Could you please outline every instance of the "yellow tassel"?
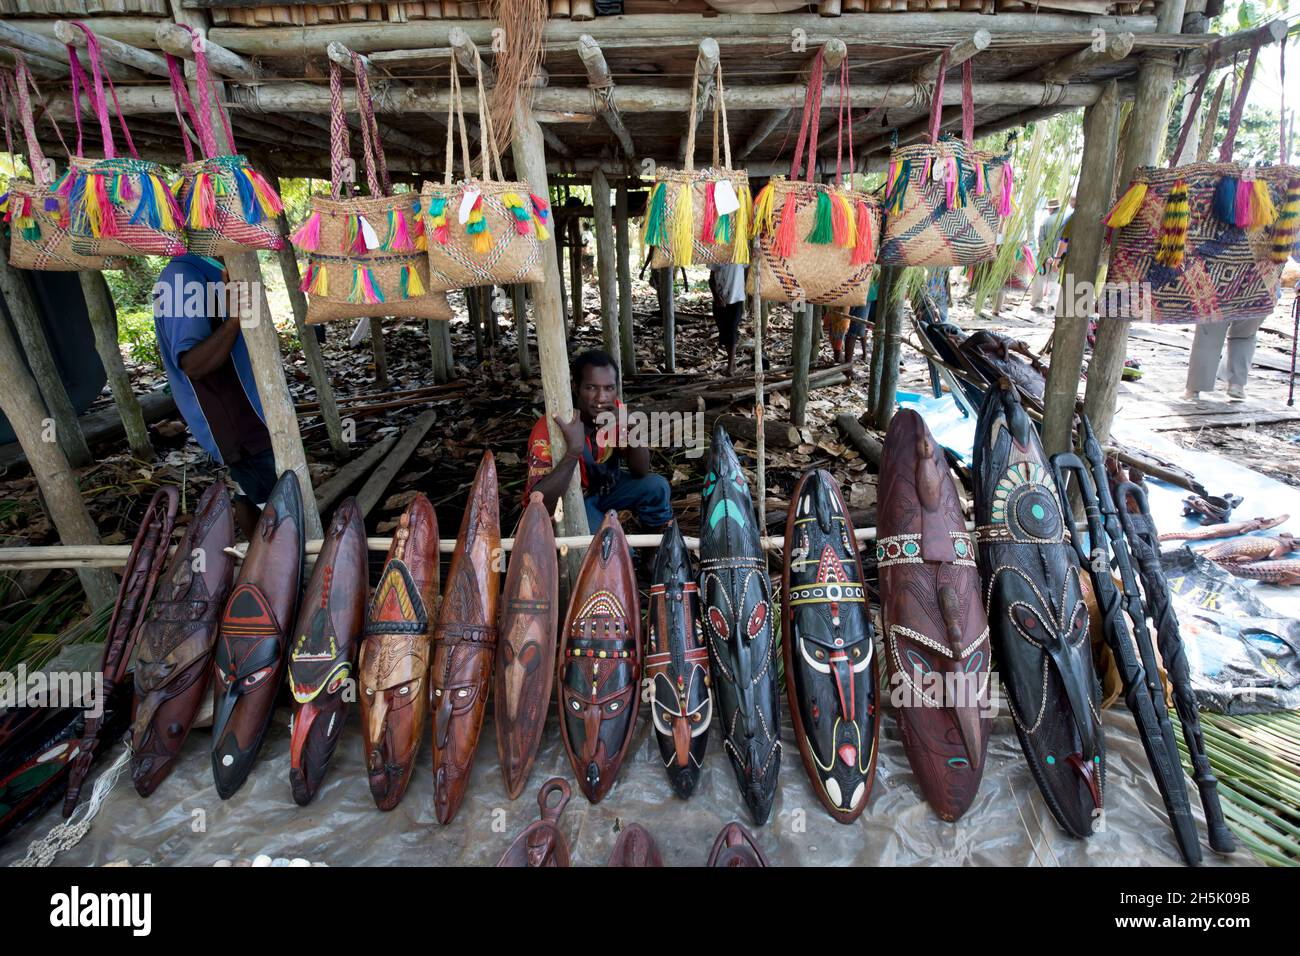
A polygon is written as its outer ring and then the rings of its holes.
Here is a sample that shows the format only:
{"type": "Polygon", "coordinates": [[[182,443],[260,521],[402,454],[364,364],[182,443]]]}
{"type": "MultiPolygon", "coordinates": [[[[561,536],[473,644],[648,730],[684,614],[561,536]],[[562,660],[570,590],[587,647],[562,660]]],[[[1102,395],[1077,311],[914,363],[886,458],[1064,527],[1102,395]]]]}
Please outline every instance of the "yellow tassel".
{"type": "Polygon", "coordinates": [[[412,265],[408,271],[408,279],[406,289],[407,297],[415,297],[424,295],[426,291],[419,277],[417,269],[412,265]]]}
{"type": "Polygon", "coordinates": [[[671,247],[674,265],[679,266],[689,266],[692,258],[693,232],[693,187],[684,184],[676,193],[676,205],[671,233],[671,247]]]}
{"type": "Polygon", "coordinates": [[[848,224],[844,241],[840,243],[842,248],[853,249],[856,244],[856,219],[853,207],[846,195],[837,192],[833,194],[834,201],[842,207],[844,220],[848,224]]]}
{"type": "Polygon", "coordinates": [[[1176,270],[1183,264],[1185,256],[1185,246],[1190,216],[1187,184],[1180,180],[1173,185],[1166,203],[1161,225],[1159,244],[1155,258],[1156,262],[1176,270]]]}
{"type": "Polygon", "coordinates": [[[1278,213],[1271,197],[1267,182],[1263,180],[1257,179],[1253,182],[1254,198],[1250,228],[1255,229],[1270,226],[1276,220],[1278,213]]]}
{"type": "Polygon", "coordinates": [[[1144,183],[1134,183],[1114,206],[1104,220],[1106,225],[1115,228],[1121,228],[1131,223],[1139,210],[1147,194],[1148,186],[1144,183]]]}
{"type": "Polygon", "coordinates": [[[743,184],[738,191],[739,207],[734,214],[733,252],[732,261],[736,264],[744,265],[750,263],[750,235],[752,208],[752,196],[748,186],[743,184]]]}
{"type": "Polygon", "coordinates": [[[327,296],[329,294],[328,289],[328,273],[325,265],[321,264],[316,267],[312,281],[308,288],[308,292],[315,295],[327,296]]]}
{"type": "Polygon", "coordinates": [[[773,207],[774,187],[770,181],[760,192],[755,206],[754,219],[757,229],[761,233],[770,233],[773,229],[773,207]]]}
{"type": "Polygon", "coordinates": [[[471,246],[474,252],[479,255],[487,255],[492,249],[493,241],[490,233],[486,228],[473,234],[471,241],[471,246]]]}
{"type": "Polygon", "coordinates": [[[536,234],[538,240],[542,242],[546,241],[551,236],[543,223],[540,217],[534,217],[534,226],[536,234]]]}

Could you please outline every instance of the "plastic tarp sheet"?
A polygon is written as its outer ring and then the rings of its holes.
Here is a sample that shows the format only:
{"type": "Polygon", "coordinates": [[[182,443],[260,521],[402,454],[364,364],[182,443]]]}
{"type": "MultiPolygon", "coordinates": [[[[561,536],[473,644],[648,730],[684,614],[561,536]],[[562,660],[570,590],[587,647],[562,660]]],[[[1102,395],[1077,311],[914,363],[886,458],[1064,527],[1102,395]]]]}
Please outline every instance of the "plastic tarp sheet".
{"type": "MultiPolygon", "coordinates": [[[[720,827],[734,818],[749,827],[775,865],[1180,865],[1180,859],[1130,716],[1111,709],[1104,717],[1108,766],[1104,799],[1106,809],[1093,836],[1084,842],[1065,836],[1048,813],[1027,768],[1005,707],[995,722],[982,787],[971,810],[955,824],[939,820],[920,797],[891,715],[882,724],[877,777],[864,814],[854,825],[837,824],[822,808],[808,783],[787,719],[785,723],[779,791],[769,823],[761,828],[750,825],[717,732],[713,732],[699,788],[688,802],[671,792],[644,707],[632,751],[612,792],[599,805],[589,805],[577,788],[552,714],[526,791],[513,803],[507,799],[497,760],[495,726],[488,716],[465,803],[451,825],[441,827],[433,817],[431,751],[427,735],[411,786],[401,804],[388,814],[375,808],[365,778],[359,717],[355,706],[322,789],[311,806],[295,806],[288,781],[289,707],[282,706],[248,782],[229,801],[219,800],[212,782],[209,730],[194,730],[174,771],[148,800],[138,797],[124,772],[107,796],[83,841],[57,857],[54,865],[211,865],[220,859],[249,860],[260,854],[331,865],[493,865],[518,833],[537,818],[536,790],[552,775],[565,778],[574,792],[559,824],[570,840],[574,865],[604,865],[622,825],[637,821],[652,833],[668,866],[702,866],[720,827]]],[[[0,865],[10,865],[61,819],[56,807],[13,832],[0,847],[0,865]]],[[[115,745],[95,770],[96,777],[123,751],[115,745]]],[[[1249,866],[1254,858],[1241,849],[1226,861],[1249,866]]],[[[1224,862],[1206,848],[1207,864],[1224,862]]],[[[1198,820],[1202,820],[1194,788],[1191,795],[1198,820]]]]}

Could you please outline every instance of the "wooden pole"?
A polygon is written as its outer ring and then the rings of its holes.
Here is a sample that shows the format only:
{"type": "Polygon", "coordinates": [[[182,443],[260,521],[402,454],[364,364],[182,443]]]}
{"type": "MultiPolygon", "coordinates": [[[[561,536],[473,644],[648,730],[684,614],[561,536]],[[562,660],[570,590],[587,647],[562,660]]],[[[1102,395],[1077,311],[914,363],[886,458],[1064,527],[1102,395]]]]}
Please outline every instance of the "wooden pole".
{"type": "Polygon", "coordinates": [[[388,387],[389,383],[387,368],[385,344],[383,334],[383,318],[373,316],[368,319],[372,352],[375,369],[374,381],[377,387],[382,388],[388,387]]]}
{"type": "Polygon", "coordinates": [[[528,339],[528,321],[525,303],[525,286],[521,284],[516,284],[511,287],[512,308],[515,327],[517,352],[521,380],[532,376],[532,363],[528,339]]]}
{"type": "Polygon", "coordinates": [[[668,373],[676,373],[675,336],[675,288],[672,267],[653,270],[658,288],[658,297],[663,326],[664,369],[668,373]]]}
{"type": "Polygon", "coordinates": [[[875,324],[872,334],[872,346],[868,386],[868,413],[873,421],[878,417],[880,405],[881,385],[884,375],[886,310],[893,293],[892,289],[897,275],[900,270],[896,267],[881,267],[878,283],[875,324]]]}
{"type": "Polygon", "coordinates": [[[613,103],[614,82],[603,53],[597,41],[589,35],[585,34],[578,38],[577,50],[588,76],[588,85],[600,108],[600,115],[618,141],[625,156],[630,160],[636,160],[635,146],[626,126],[613,103]]]}
{"type": "MultiPolygon", "coordinates": [[[[1175,59],[1171,54],[1147,52],[1139,68],[1135,102],[1130,117],[1118,180],[1121,189],[1126,189],[1137,166],[1157,165],[1167,130],[1167,121],[1174,80],[1175,59]]],[[[1129,321],[1117,317],[1100,321],[1088,374],[1084,407],[1099,440],[1105,442],[1110,436],[1127,349],[1129,321]]],[[[1166,0],[1159,10],[1158,32],[1175,34],[1180,32],[1186,0],[1166,0]]]]}
{"type": "Polygon", "coordinates": [[[1052,341],[1052,355],[1046,383],[1042,437],[1045,450],[1049,455],[1072,450],[1071,435],[1089,319],[1095,302],[1095,287],[1100,267],[1105,228],[1102,219],[1111,204],[1119,110],[1118,91],[1113,81],[1100,100],[1085,111],[1084,140],[1076,207],[1073,213],[1069,249],[1061,271],[1062,287],[1052,341]]]}
{"type": "Polygon", "coordinates": [[[633,332],[633,308],[629,229],[628,189],[626,180],[621,180],[616,189],[615,222],[615,252],[617,263],[621,365],[624,378],[633,378],[637,374],[633,332]]]}
{"type": "MultiPolygon", "coordinates": [[[[567,421],[573,414],[572,391],[568,351],[559,292],[559,264],[554,243],[542,243],[545,281],[534,286],[534,318],[550,439],[554,457],[558,460],[566,451],[563,436],[555,422],[557,417],[567,421]]],[[[531,192],[540,196],[549,196],[544,141],[541,130],[528,105],[521,101],[516,103],[512,154],[517,176],[529,183],[531,192]]],[[[566,535],[589,535],[589,531],[579,474],[575,468],[573,478],[562,499],[563,514],[562,529],[566,535]]],[[[568,554],[568,569],[575,578],[583,555],[575,547],[568,554]]]]}
{"type": "Polygon", "coordinates": [[[481,301],[474,288],[465,289],[465,296],[470,324],[474,339],[476,361],[481,364],[485,358],[484,324],[481,312],[481,301]]]}
{"type": "Polygon", "coordinates": [[[584,316],[583,297],[582,264],[583,247],[580,218],[576,214],[568,220],[568,243],[570,278],[570,331],[575,334],[584,316]]]}
{"type": "Polygon", "coordinates": [[[96,348],[106,372],[116,407],[122,422],[132,456],[143,461],[153,461],[153,451],[146,423],[123,360],[119,344],[115,307],[107,284],[101,272],[81,271],[79,276],[91,325],[94,333],[96,348]]]}
{"type": "Polygon", "coordinates": [[[431,319],[427,321],[431,353],[431,359],[434,381],[441,384],[451,381],[454,376],[454,367],[449,327],[450,321],[431,319]]]}
{"type": "Polygon", "coordinates": [[[597,169],[592,175],[591,187],[594,231],[596,244],[597,270],[601,323],[604,349],[612,356],[620,372],[620,385],[622,378],[618,302],[618,291],[616,282],[615,243],[611,203],[611,191],[604,172],[597,169]]]}
{"type": "Polygon", "coordinates": [[[893,273],[886,284],[882,277],[882,290],[878,296],[877,319],[877,332],[884,326],[884,334],[880,336],[881,358],[879,385],[874,417],[877,427],[882,430],[887,429],[895,410],[901,348],[903,311],[905,305],[894,289],[902,267],[890,266],[884,268],[883,273],[893,273]],[[887,289],[889,297],[883,297],[887,289]]]}
{"type": "MultiPolygon", "coordinates": [[[[96,37],[100,51],[105,58],[134,68],[146,74],[167,78],[169,74],[165,59],[154,52],[124,43],[111,37],[100,35],[97,30],[98,23],[91,23],[92,28],[96,28],[96,37]]],[[[74,27],[70,21],[55,21],[54,26],[54,34],[59,43],[69,44],[85,50],[89,42],[84,32],[74,27]]]]}
{"type": "MultiPolygon", "coordinates": [[[[766,531],[766,437],[764,397],[764,369],[763,318],[759,271],[755,270],[753,281],[753,289],[750,305],[754,326],[754,417],[756,432],[756,487],[759,532],[766,531]]],[[[759,241],[753,237],[750,262],[758,262],[759,241]]]]}
{"type": "MultiPolygon", "coordinates": [[[[806,412],[809,395],[809,384],[808,380],[812,349],[812,334],[813,318],[811,305],[803,303],[801,308],[796,308],[793,314],[794,322],[794,331],[792,351],[793,380],[790,408],[790,420],[797,428],[806,425],[806,412]]],[[[759,321],[761,324],[761,308],[759,321]]]]}
{"type": "MultiPolygon", "coordinates": [[[[561,304],[561,314],[567,318],[570,312],[568,287],[567,286],[568,280],[564,273],[564,265],[566,261],[567,235],[567,223],[562,227],[557,217],[553,217],[554,229],[554,239],[557,255],[557,260],[560,264],[560,270],[557,276],[558,288],[561,304]]],[[[560,198],[558,194],[552,198],[552,209],[555,210],[559,204],[560,198]]]]}
{"type": "MultiPolygon", "coordinates": [[[[49,440],[45,425],[46,413],[36,381],[25,365],[18,345],[6,324],[0,320],[0,367],[5,371],[0,377],[0,406],[14,430],[38,484],[43,505],[64,545],[99,545],[98,532],[81,496],[76,477],[66,456],[57,442],[49,440]]],[[[117,589],[116,579],[110,570],[84,568],[77,571],[92,609],[115,601],[117,589]]],[[[8,299],[8,287],[15,274],[0,251],[0,288],[13,311],[12,299],[8,299]]]]}
{"type": "Polygon", "coordinates": [[[26,277],[22,272],[10,266],[6,251],[0,248],[0,294],[4,298],[9,314],[54,429],[54,436],[70,463],[76,468],[91,464],[92,457],[53,354],[26,277]]]}
{"type": "MultiPolygon", "coordinates": [[[[346,456],[349,450],[342,433],[342,427],[335,394],[320,344],[313,329],[306,326],[307,300],[301,289],[301,278],[295,250],[288,240],[289,230],[286,216],[282,211],[277,218],[279,232],[286,239],[277,253],[296,329],[319,402],[320,412],[332,450],[339,456],[346,456]]],[[[263,164],[281,195],[284,185],[277,173],[271,172],[269,167],[263,164]]]]}

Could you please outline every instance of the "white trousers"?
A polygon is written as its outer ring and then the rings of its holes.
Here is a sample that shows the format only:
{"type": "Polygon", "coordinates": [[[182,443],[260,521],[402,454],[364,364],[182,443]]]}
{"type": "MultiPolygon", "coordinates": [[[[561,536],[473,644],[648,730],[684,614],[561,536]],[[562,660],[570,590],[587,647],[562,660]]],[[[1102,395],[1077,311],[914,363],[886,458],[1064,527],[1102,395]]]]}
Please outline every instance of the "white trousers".
{"type": "Polygon", "coordinates": [[[1189,391],[1213,391],[1217,377],[1226,379],[1229,385],[1244,388],[1255,350],[1257,333],[1265,319],[1258,319],[1196,325],[1186,386],[1189,391]],[[1221,365],[1220,361],[1226,340],[1227,350],[1221,365]]]}

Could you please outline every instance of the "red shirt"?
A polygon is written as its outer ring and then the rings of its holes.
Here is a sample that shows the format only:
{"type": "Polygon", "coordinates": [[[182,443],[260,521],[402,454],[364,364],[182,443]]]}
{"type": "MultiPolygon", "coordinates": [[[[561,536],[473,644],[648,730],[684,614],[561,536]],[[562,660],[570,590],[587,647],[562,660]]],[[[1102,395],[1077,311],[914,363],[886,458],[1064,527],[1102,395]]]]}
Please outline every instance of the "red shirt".
{"type": "MultiPolygon", "coordinates": [[[[531,430],[528,443],[527,462],[528,468],[523,497],[526,506],[535,482],[552,471],[554,464],[546,414],[542,414],[531,430]]],[[[590,479],[588,468],[589,460],[597,472],[617,467],[618,449],[602,440],[606,433],[606,429],[598,427],[594,433],[588,432],[584,452],[579,460],[581,486],[584,493],[588,491],[590,479]]],[[[615,409],[623,409],[622,403],[618,402],[615,409]]]]}

